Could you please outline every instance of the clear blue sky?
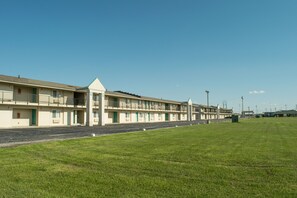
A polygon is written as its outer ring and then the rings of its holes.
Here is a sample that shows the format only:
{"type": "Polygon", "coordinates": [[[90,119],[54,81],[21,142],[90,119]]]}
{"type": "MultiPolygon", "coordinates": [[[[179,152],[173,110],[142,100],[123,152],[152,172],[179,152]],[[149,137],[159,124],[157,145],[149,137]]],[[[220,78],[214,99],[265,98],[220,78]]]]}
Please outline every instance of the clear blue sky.
{"type": "Polygon", "coordinates": [[[82,86],[87,85],[97,76],[108,90],[122,90],[146,96],[184,101],[191,97],[195,103],[206,104],[206,89],[210,91],[210,104],[217,105],[226,101],[229,107],[239,112],[242,95],[244,98],[245,108],[261,111],[279,109],[296,109],[297,99],[297,0],[128,0],[50,0],[46,1],[34,0],[0,0],[0,74],[11,75],[58,82],[82,86]]]}

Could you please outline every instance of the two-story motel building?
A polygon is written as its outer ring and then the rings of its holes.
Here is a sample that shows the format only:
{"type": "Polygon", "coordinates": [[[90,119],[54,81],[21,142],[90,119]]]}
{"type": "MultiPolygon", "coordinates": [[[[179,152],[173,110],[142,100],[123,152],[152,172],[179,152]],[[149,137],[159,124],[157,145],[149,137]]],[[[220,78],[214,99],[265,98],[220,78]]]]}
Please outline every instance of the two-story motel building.
{"type": "Polygon", "coordinates": [[[0,75],[0,128],[26,127],[33,126],[43,127],[84,125],[89,126],[122,123],[155,122],[184,121],[191,121],[199,119],[221,119],[232,115],[232,110],[193,104],[190,99],[186,102],[181,102],[141,96],[119,91],[113,92],[107,91],[97,77],[88,87],[81,87],[24,78],[0,75]]]}

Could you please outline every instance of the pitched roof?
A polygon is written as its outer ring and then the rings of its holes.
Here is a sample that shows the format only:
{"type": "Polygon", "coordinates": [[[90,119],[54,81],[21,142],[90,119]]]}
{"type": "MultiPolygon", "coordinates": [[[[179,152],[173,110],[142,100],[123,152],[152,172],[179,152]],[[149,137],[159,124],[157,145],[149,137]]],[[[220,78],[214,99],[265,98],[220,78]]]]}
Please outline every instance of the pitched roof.
{"type": "MultiPolygon", "coordinates": [[[[72,91],[87,92],[85,91],[89,88],[87,87],[83,87],[64,84],[46,81],[30,79],[21,77],[17,77],[2,75],[0,75],[0,82],[3,82],[15,84],[29,86],[34,86],[38,87],[51,88],[63,90],[72,91]]],[[[140,100],[144,100],[158,102],[175,104],[179,104],[184,103],[178,101],[155,98],[151,97],[141,96],[135,94],[127,93],[129,92],[117,91],[106,91],[105,94],[107,95],[125,98],[135,99],[140,100]]]]}
{"type": "Polygon", "coordinates": [[[117,91],[106,91],[105,95],[120,97],[125,98],[140,100],[144,100],[158,102],[166,103],[177,104],[181,104],[182,102],[170,100],[156,98],[143,96],[138,95],[129,93],[127,92],[119,91],[121,92],[117,91]]]}
{"type": "Polygon", "coordinates": [[[26,78],[9,76],[4,75],[0,75],[0,82],[4,82],[9,83],[23,85],[40,87],[49,88],[59,89],[63,90],[74,91],[78,91],[76,90],[82,87],[69,85],[58,83],[53,82],[38,80],[30,79],[26,78]]]}

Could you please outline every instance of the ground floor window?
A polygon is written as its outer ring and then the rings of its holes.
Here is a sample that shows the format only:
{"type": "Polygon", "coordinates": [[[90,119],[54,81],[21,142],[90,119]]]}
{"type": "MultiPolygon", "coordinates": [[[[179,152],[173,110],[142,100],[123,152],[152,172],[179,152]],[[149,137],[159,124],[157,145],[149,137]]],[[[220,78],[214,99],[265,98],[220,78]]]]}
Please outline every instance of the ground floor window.
{"type": "Polygon", "coordinates": [[[152,117],[150,117],[152,122],[153,120],[154,122],[155,116],[154,114],[153,114],[149,115],[152,117]]]}
{"type": "Polygon", "coordinates": [[[52,110],[52,118],[60,118],[60,111],[58,110],[52,110]]]}
{"type": "Polygon", "coordinates": [[[94,113],[93,111],[93,117],[95,118],[99,118],[99,113],[95,111],[94,113]]]}
{"type": "Polygon", "coordinates": [[[126,121],[130,121],[130,114],[131,113],[127,112],[125,114],[126,121]]]}
{"type": "Polygon", "coordinates": [[[158,116],[158,120],[161,121],[162,119],[162,114],[159,113],[158,116]]]}

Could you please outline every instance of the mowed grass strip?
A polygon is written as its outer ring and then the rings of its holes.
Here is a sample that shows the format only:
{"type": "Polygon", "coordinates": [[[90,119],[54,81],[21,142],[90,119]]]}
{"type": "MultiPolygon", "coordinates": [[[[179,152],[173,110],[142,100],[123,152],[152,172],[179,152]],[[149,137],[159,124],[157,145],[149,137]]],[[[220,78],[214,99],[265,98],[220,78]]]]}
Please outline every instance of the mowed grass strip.
{"type": "Polygon", "coordinates": [[[13,148],[0,148],[0,197],[256,197],[297,197],[297,118],[272,118],[270,119],[254,119],[242,121],[238,123],[227,123],[204,125],[199,125],[133,133],[120,134],[83,139],[62,141],[21,146],[13,148]]]}

